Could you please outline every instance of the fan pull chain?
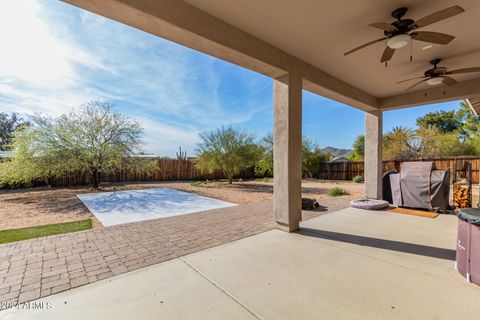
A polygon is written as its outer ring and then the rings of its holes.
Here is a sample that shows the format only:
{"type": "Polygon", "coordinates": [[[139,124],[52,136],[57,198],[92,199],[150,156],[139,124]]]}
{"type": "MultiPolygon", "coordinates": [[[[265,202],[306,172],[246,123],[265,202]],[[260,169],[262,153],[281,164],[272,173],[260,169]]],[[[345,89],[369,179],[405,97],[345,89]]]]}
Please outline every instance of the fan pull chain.
{"type": "Polygon", "coordinates": [[[389,62],[385,61],[385,67],[389,66],[386,64],[389,62]]]}
{"type": "Polygon", "coordinates": [[[410,56],[410,60],[412,63],[413,59],[413,41],[410,41],[411,46],[410,44],[411,49],[410,56]]]}

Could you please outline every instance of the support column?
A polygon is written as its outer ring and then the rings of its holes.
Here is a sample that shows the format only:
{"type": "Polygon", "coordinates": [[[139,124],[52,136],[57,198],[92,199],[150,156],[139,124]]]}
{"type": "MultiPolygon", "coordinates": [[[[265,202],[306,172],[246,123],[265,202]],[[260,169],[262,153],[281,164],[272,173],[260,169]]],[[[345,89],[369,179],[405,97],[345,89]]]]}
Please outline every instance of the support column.
{"type": "Polygon", "coordinates": [[[382,196],[382,187],[381,180],[383,172],[382,151],[383,138],[382,119],[382,111],[376,111],[372,112],[366,112],[365,125],[365,169],[365,198],[380,199],[382,196]]]}
{"type": "Polygon", "coordinates": [[[290,232],[297,230],[301,219],[301,193],[302,171],[302,78],[295,74],[291,74],[274,80],[274,175],[273,214],[276,222],[281,229],[290,232]]]}

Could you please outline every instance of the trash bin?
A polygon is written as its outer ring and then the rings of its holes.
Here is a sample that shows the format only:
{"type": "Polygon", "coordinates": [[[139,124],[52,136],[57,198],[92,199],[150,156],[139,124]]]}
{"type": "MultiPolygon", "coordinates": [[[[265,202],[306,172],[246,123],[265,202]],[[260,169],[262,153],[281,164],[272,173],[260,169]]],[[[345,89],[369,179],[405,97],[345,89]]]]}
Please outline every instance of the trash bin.
{"type": "Polygon", "coordinates": [[[461,274],[470,282],[480,285],[480,208],[464,208],[459,211],[457,215],[459,219],[458,222],[458,227],[456,253],[456,268],[460,274],[461,274]]]}

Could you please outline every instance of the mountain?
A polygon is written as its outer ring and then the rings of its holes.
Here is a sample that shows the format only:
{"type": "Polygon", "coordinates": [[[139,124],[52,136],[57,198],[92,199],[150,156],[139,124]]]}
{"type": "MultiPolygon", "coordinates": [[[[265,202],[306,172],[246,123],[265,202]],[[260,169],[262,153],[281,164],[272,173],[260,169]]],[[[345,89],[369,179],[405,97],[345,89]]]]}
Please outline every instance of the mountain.
{"type": "Polygon", "coordinates": [[[344,149],[328,146],[320,150],[323,152],[326,152],[331,154],[334,157],[339,157],[344,156],[342,157],[347,157],[351,155],[353,151],[352,149],[344,149]]]}

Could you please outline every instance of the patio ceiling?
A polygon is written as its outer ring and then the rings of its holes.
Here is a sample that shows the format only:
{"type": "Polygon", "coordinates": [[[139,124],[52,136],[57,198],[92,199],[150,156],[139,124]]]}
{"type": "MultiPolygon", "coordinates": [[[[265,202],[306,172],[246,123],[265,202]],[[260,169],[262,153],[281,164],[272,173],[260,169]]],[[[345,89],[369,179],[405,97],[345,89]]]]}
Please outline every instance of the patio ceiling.
{"type": "MultiPolygon", "coordinates": [[[[412,83],[396,84],[398,81],[422,75],[424,71],[431,67],[429,61],[436,58],[445,58],[441,64],[453,69],[480,64],[480,33],[473,33],[472,30],[480,30],[480,6],[477,0],[394,1],[376,0],[364,0],[360,1],[344,0],[329,1],[307,0],[300,1],[252,0],[230,0],[226,6],[224,0],[185,0],[189,3],[239,28],[310,64],[376,97],[384,98],[400,94],[412,83]],[[410,47],[397,50],[387,67],[379,61],[386,42],[378,43],[345,57],[344,52],[383,36],[383,31],[367,26],[374,22],[392,22],[391,12],[398,7],[405,6],[409,8],[405,18],[417,19],[452,5],[461,5],[467,12],[423,28],[424,31],[435,31],[451,34],[457,37],[448,45],[433,45],[429,50],[422,50],[428,43],[418,41],[414,43],[413,53],[414,61],[410,62],[410,47]]],[[[480,77],[480,74],[472,73],[454,77],[460,81],[480,77]]]]}
{"type": "Polygon", "coordinates": [[[454,75],[459,84],[448,87],[444,86],[428,87],[425,83],[412,92],[404,92],[409,83],[397,84],[400,80],[422,75],[430,66],[429,61],[435,58],[444,59],[440,65],[453,69],[479,65],[480,58],[480,33],[471,31],[480,29],[480,3],[475,0],[461,0],[395,1],[373,0],[354,1],[348,0],[327,1],[307,0],[298,1],[254,0],[229,0],[228,5],[222,0],[104,0],[64,0],[69,3],[108,17],[275,78],[295,69],[302,73],[305,89],[367,111],[378,109],[384,110],[471,97],[480,93],[480,73],[454,75]],[[397,51],[386,68],[379,60],[385,44],[381,42],[347,56],[343,53],[361,44],[381,37],[383,32],[367,25],[377,21],[392,22],[390,12],[398,7],[405,6],[409,8],[406,17],[416,19],[453,5],[458,5],[465,9],[465,13],[431,25],[421,30],[449,33],[456,37],[448,46],[434,45],[429,49],[421,49],[429,43],[415,42],[413,48],[413,62],[409,61],[410,51],[408,47],[397,51]]]}

